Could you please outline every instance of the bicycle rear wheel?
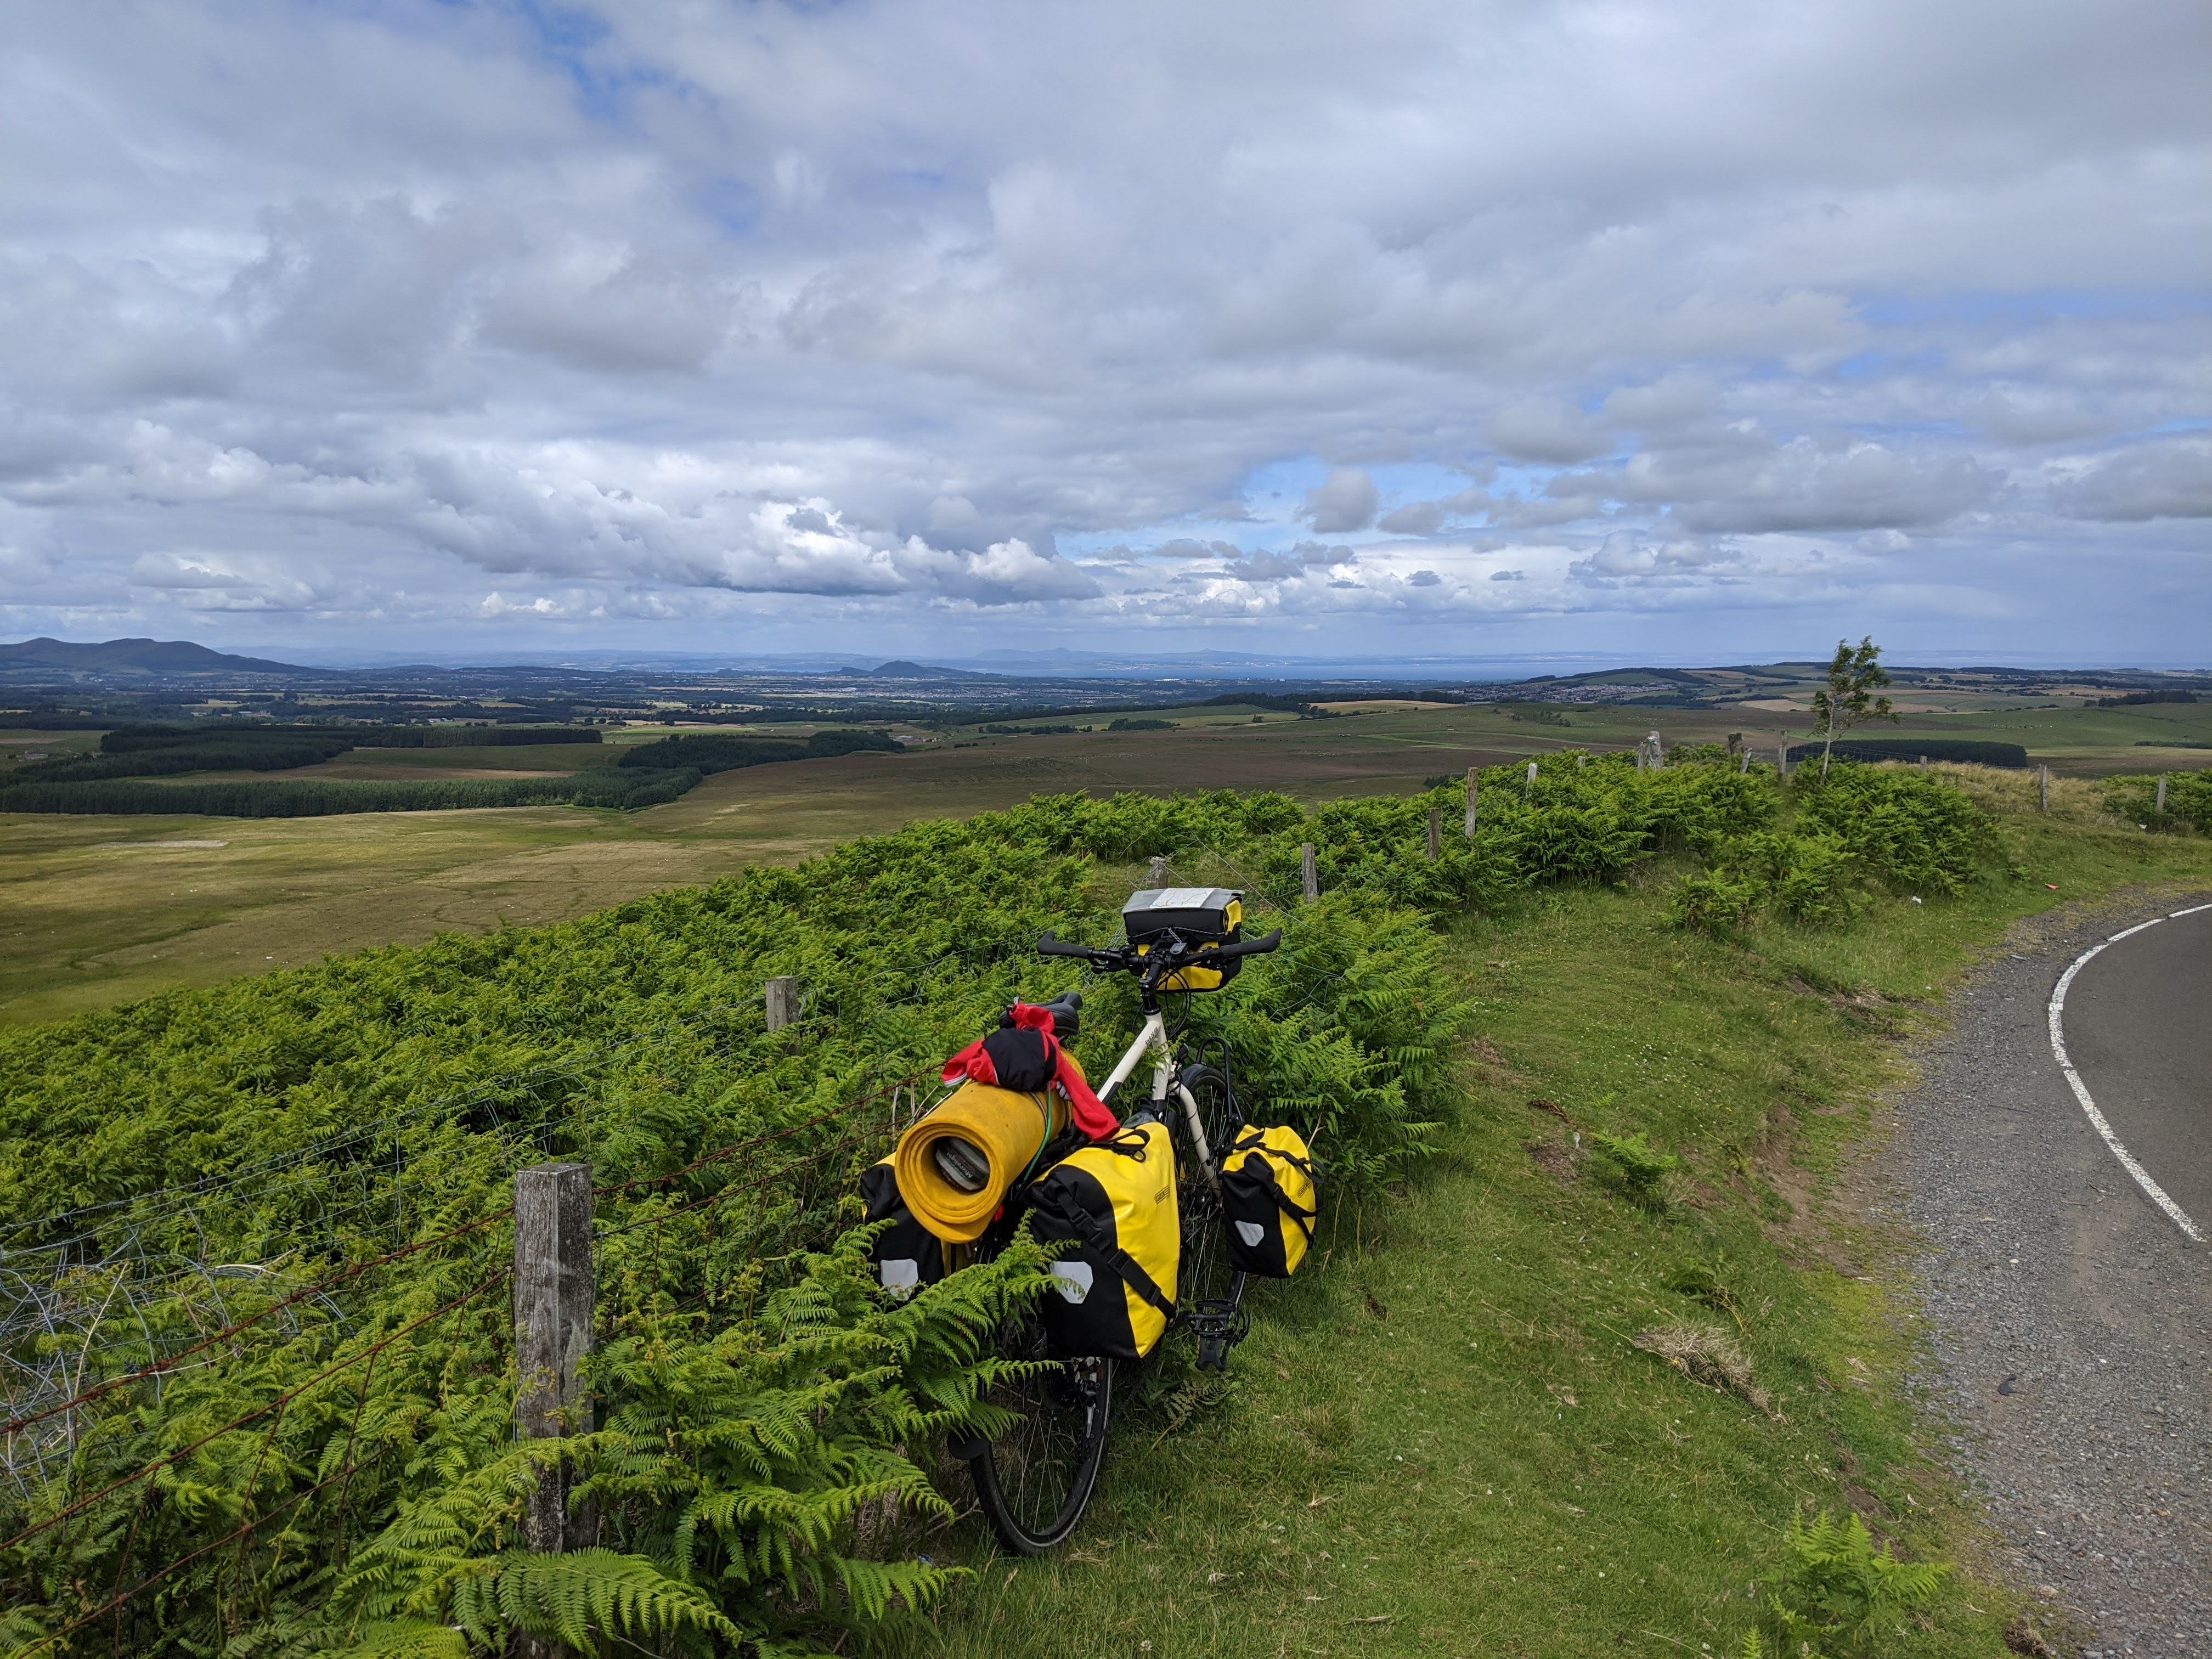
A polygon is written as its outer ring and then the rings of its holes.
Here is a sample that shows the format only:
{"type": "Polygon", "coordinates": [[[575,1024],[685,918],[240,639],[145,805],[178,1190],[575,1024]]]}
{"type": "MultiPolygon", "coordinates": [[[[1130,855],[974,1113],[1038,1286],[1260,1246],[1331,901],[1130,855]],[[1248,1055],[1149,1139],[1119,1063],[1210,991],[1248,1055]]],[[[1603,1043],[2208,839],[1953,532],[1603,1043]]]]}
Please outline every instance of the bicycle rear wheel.
{"type": "Polygon", "coordinates": [[[1212,1159],[1202,1164],[1190,1137],[1179,1097],[1171,1103],[1177,1132],[1179,1160],[1178,1190],[1182,1256],[1178,1274],[1178,1310],[1196,1340],[1200,1369],[1225,1369],[1227,1351],[1244,1336],[1249,1324],[1240,1306],[1246,1275],[1232,1270],[1227,1259],[1225,1223],[1215,1181],[1221,1158],[1242,1123],[1225,1078],[1211,1066],[1187,1067],[1177,1080],[1195,1103],[1212,1159]]]}
{"type": "Polygon", "coordinates": [[[1030,1312],[1003,1327],[998,1349],[1005,1358],[1042,1363],[1024,1376],[1006,1379],[986,1391],[988,1401],[1014,1414],[1017,1422],[969,1457],[970,1475],[981,1506],[1000,1539],[1009,1548],[1027,1555],[1042,1555],[1067,1538],[1079,1520],[1095,1487],[1111,1419],[1115,1365],[1110,1358],[1051,1359],[1042,1323],[1030,1312]]]}

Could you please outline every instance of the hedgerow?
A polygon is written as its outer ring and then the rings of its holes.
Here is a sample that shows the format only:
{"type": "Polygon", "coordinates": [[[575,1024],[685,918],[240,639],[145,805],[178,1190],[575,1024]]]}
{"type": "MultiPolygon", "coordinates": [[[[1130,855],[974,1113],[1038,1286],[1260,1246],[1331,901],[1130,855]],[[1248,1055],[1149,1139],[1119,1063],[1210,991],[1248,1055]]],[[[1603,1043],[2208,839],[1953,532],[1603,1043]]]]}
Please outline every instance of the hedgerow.
{"type": "Polygon", "coordinates": [[[1808,766],[1790,785],[1788,826],[1709,836],[1699,844],[1710,867],[1681,878],[1674,896],[1675,919],[1686,926],[1713,930],[1740,925],[1764,908],[1799,924],[1838,927],[1861,914],[1876,887],[1899,896],[1956,896],[1996,866],[2001,851],[1995,821],[1949,779],[1903,769],[1837,761],[1824,777],[1808,766]]]}
{"type": "Polygon", "coordinates": [[[591,767],[564,776],[408,781],[301,780],[161,784],[126,781],[21,783],[0,792],[0,810],[18,812],[281,817],[561,804],[633,810],[677,799],[702,781],[696,769],[628,771],[614,767],[591,767]]]}
{"type": "Polygon", "coordinates": [[[1798,775],[1797,822],[1809,830],[1832,836],[1871,876],[1895,892],[1954,895],[1996,861],[2000,850],[1994,821],[1948,780],[1895,767],[1838,764],[1824,781],[1809,769],[1798,775]]]}
{"type": "Polygon", "coordinates": [[[2157,807],[2159,777],[2139,775],[2117,776],[2105,780],[2100,787],[2109,811],[2136,823],[2160,827],[2186,826],[2212,833],[2212,769],[2164,774],[2166,787],[2166,804],[2162,816],[2157,807]]]}
{"type": "Polygon", "coordinates": [[[803,739],[710,733],[685,733],[635,747],[623,755],[617,764],[623,767],[667,769],[688,768],[707,775],[766,763],[810,758],[832,757],[860,751],[898,752],[898,745],[886,732],[828,728],[803,739]]]}

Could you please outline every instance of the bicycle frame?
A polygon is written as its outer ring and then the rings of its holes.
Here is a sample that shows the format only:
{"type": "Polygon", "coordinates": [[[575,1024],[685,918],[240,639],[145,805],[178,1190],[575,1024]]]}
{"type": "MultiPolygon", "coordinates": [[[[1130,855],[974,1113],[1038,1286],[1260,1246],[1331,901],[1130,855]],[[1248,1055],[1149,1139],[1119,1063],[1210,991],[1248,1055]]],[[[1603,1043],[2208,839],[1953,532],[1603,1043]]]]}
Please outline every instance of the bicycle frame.
{"type": "Polygon", "coordinates": [[[1164,1015],[1157,1008],[1150,1013],[1103,1084],[1096,1091],[1102,1103],[1106,1100],[1133,1075],[1146,1054],[1158,1046],[1162,1057],[1154,1065],[1151,1099],[1156,1108],[1164,1108],[1171,1087],[1181,1102],[1192,1146],[1208,1184],[1218,1189],[1219,1179],[1195,1100],[1188,1089],[1176,1081],[1173,1059],[1168,1049],[1164,1015]]]}

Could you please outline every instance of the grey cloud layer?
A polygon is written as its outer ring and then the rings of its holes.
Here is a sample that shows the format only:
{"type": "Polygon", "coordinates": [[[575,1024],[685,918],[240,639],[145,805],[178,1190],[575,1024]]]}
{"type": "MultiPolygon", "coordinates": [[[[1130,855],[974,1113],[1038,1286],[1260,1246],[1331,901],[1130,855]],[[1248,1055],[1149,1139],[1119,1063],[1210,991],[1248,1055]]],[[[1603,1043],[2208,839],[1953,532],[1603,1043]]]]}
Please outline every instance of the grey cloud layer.
{"type": "Polygon", "coordinates": [[[129,10],[27,4],[1,51],[0,464],[0,623],[29,630],[213,611],[420,627],[441,617],[593,617],[848,629],[1020,611],[1044,630],[1337,618],[1380,644],[1403,623],[1680,605],[1702,592],[1746,606],[1961,588],[2009,560],[2059,592],[2087,550],[2202,567],[2208,499],[2206,270],[2212,136],[2197,81],[2206,14],[2191,3],[2011,9],[1998,28],[1973,4],[1372,7],[592,7],[551,40],[512,8],[395,4],[374,16],[265,1],[179,4],[129,10]],[[1402,488],[1407,462],[1467,481],[1402,488]],[[1272,495],[1254,483],[1292,463],[1309,470],[1272,495]]]}

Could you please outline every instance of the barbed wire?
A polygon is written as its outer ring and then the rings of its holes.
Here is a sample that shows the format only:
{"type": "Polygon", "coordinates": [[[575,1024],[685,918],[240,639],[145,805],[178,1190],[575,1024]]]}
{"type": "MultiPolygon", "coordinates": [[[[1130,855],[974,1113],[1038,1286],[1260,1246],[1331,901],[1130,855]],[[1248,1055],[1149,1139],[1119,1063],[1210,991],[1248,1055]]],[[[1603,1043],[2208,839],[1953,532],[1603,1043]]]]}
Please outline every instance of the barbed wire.
{"type": "MultiPolygon", "coordinates": [[[[228,1171],[143,1194],[54,1212],[45,1216],[0,1224],[9,1232],[26,1231],[129,1209],[168,1192],[179,1194],[173,1210],[133,1218],[143,1227],[175,1218],[192,1207],[191,1200],[235,1195],[234,1189],[258,1175],[297,1168],[404,1127],[429,1114],[469,1106],[530,1085],[575,1079],[626,1054],[693,1027],[719,1015],[764,1004],[764,994],[724,1002],[662,1022],[659,1025],[538,1066],[485,1079],[379,1119],[228,1171]]],[[[0,1249],[0,1262],[32,1254],[53,1252],[98,1238],[96,1234],[81,1233],[69,1238],[0,1249]]],[[[255,1195],[257,1200],[282,1188],[273,1184],[255,1195]]]]}
{"type": "Polygon", "coordinates": [[[30,1414],[13,1418],[0,1425],[0,1434],[11,1436],[36,1423],[67,1411],[74,1410],[130,1385],[168,1372],[190,1357],[227,1340],[287,1308],[313,1297],[327,1298],[328,1291],[374,1268],[478,1231],[514,1213],[511,1204],[453,1230],[362,1262],[289,1295],[258,1312],[228,1326],[189,1347],[141,1370],[112,1378],[69,1400],[30,1414]]]}
{"type": "Polygon", "coordinates": [[[214,1441],[283,1407],[323,1382],[353,1367],[433,1320],[459,1309],[513,1274],[512,1265],[502,1265],[471,1290],[326,1368],[303,1382],[170,1454],[31,1524],[0,1543],[0,1554],[82,1512],[100,1500],[167,1468],[214,1441]]]}

